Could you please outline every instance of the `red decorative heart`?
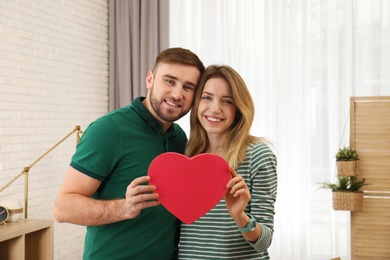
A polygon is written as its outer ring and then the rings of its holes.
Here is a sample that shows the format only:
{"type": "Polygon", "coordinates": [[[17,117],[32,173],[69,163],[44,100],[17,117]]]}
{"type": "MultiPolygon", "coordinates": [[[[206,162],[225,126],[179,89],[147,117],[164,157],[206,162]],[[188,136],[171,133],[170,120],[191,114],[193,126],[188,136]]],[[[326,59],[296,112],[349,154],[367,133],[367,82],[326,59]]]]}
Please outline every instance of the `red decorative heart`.
{"type": "Polygon", "coordinates": [[[156,157],[149,166],[148,175],[152,177],[148,184],[156,185],[156,191],[159,195],[159,201],[170,212],[186,224],[190,224],[201,217],[214,207],[222,198],[225,194],[227,190],[226,186],[231,177],[231,175],[228,163],[221,157],[217,155],[208,153],[200,154],[190,158],[178,153],[171,152],[167,152],[156,157]]]}

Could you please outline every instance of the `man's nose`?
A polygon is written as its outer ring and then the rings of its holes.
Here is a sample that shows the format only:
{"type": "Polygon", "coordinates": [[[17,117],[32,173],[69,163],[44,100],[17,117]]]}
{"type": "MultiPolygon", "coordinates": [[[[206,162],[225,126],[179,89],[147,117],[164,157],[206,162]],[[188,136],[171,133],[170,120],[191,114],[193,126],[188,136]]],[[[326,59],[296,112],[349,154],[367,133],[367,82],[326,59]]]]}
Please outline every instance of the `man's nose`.
{"type": "Polygon", "coordinates": [[[171,94],[172,96],[175,100],[179,100],[182,99],[183,95],[183,91],[181,87],[174,87],[172,90],[171,94]]]}

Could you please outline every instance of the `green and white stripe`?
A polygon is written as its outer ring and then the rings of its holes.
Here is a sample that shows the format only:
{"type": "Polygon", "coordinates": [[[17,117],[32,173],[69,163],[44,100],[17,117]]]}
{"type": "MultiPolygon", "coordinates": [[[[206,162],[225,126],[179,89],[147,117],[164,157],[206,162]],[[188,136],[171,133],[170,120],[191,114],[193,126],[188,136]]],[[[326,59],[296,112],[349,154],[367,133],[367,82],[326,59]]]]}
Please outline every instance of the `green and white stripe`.
{"type": "Polygon", "coordinates": [[[277,175],[276,171],[277,161],[275,156],[266,143],[253,143],[247,147],[245,159],[236,170],[244,179],[250,189],[252,197],[245,211],[251,214],[255,217],[261,228],[261,235],[256,243],[251,243],[245,240],[235,223],[229,214],[223,199],[209,212],[200,219],[189,225],[183,223],[181,227],[181,232],[179,250],[179,259],[186,260],[184,259],[198,260],[205,259],[209,260],[214,259],[269,259],[267,250],[272,241],[274,220],[274,206],[277,190],[277,175]]]}

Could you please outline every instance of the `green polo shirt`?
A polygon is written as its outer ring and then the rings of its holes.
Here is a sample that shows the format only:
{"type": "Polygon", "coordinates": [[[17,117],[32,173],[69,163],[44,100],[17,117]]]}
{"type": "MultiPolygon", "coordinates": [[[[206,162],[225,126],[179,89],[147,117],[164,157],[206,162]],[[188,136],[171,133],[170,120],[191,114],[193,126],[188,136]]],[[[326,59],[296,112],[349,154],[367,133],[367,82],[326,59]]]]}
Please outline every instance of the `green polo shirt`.
{"type": "MultiPolygon", "coordinates": [[[[146,109],[142,103],[143,97],[137,97],[131,105],[111,112],[90,124],[83,135],[70,164],[74,168],[93,178],[102,181],[101,185],[92,197],[96,199],[111,199],[124,198],[127,187],[135,178],[146,175],[150,163],[158,155],[167,151],[183,153],[187,140],[185,133],[178,124],[173,124],[163,136],[162,127],[146,109]]],[[[169,259],[176,259],[179,230],[179,221],[161,205],[143,210],[137,218],[107,225],[87,227],[87,233],[85,238],[84,259],[138,259],[142,260],[169,259]]]]}

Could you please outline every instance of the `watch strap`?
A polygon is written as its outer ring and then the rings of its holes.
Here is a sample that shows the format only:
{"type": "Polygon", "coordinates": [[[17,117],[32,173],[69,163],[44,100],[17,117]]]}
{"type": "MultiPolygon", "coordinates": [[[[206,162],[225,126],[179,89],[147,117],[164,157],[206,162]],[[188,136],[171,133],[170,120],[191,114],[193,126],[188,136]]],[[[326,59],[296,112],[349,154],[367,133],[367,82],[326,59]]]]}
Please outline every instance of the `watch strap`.
{"type": "Polygon", "coordinates": [[[242,233],[246,232],[250,232],[254,230],[256,226],[257,223],[255,218],[251,214],[247,213],[247,216],[250,218],[246,226],[243,228],[238,227],[239,231],[244,232],[242,233]]]}

